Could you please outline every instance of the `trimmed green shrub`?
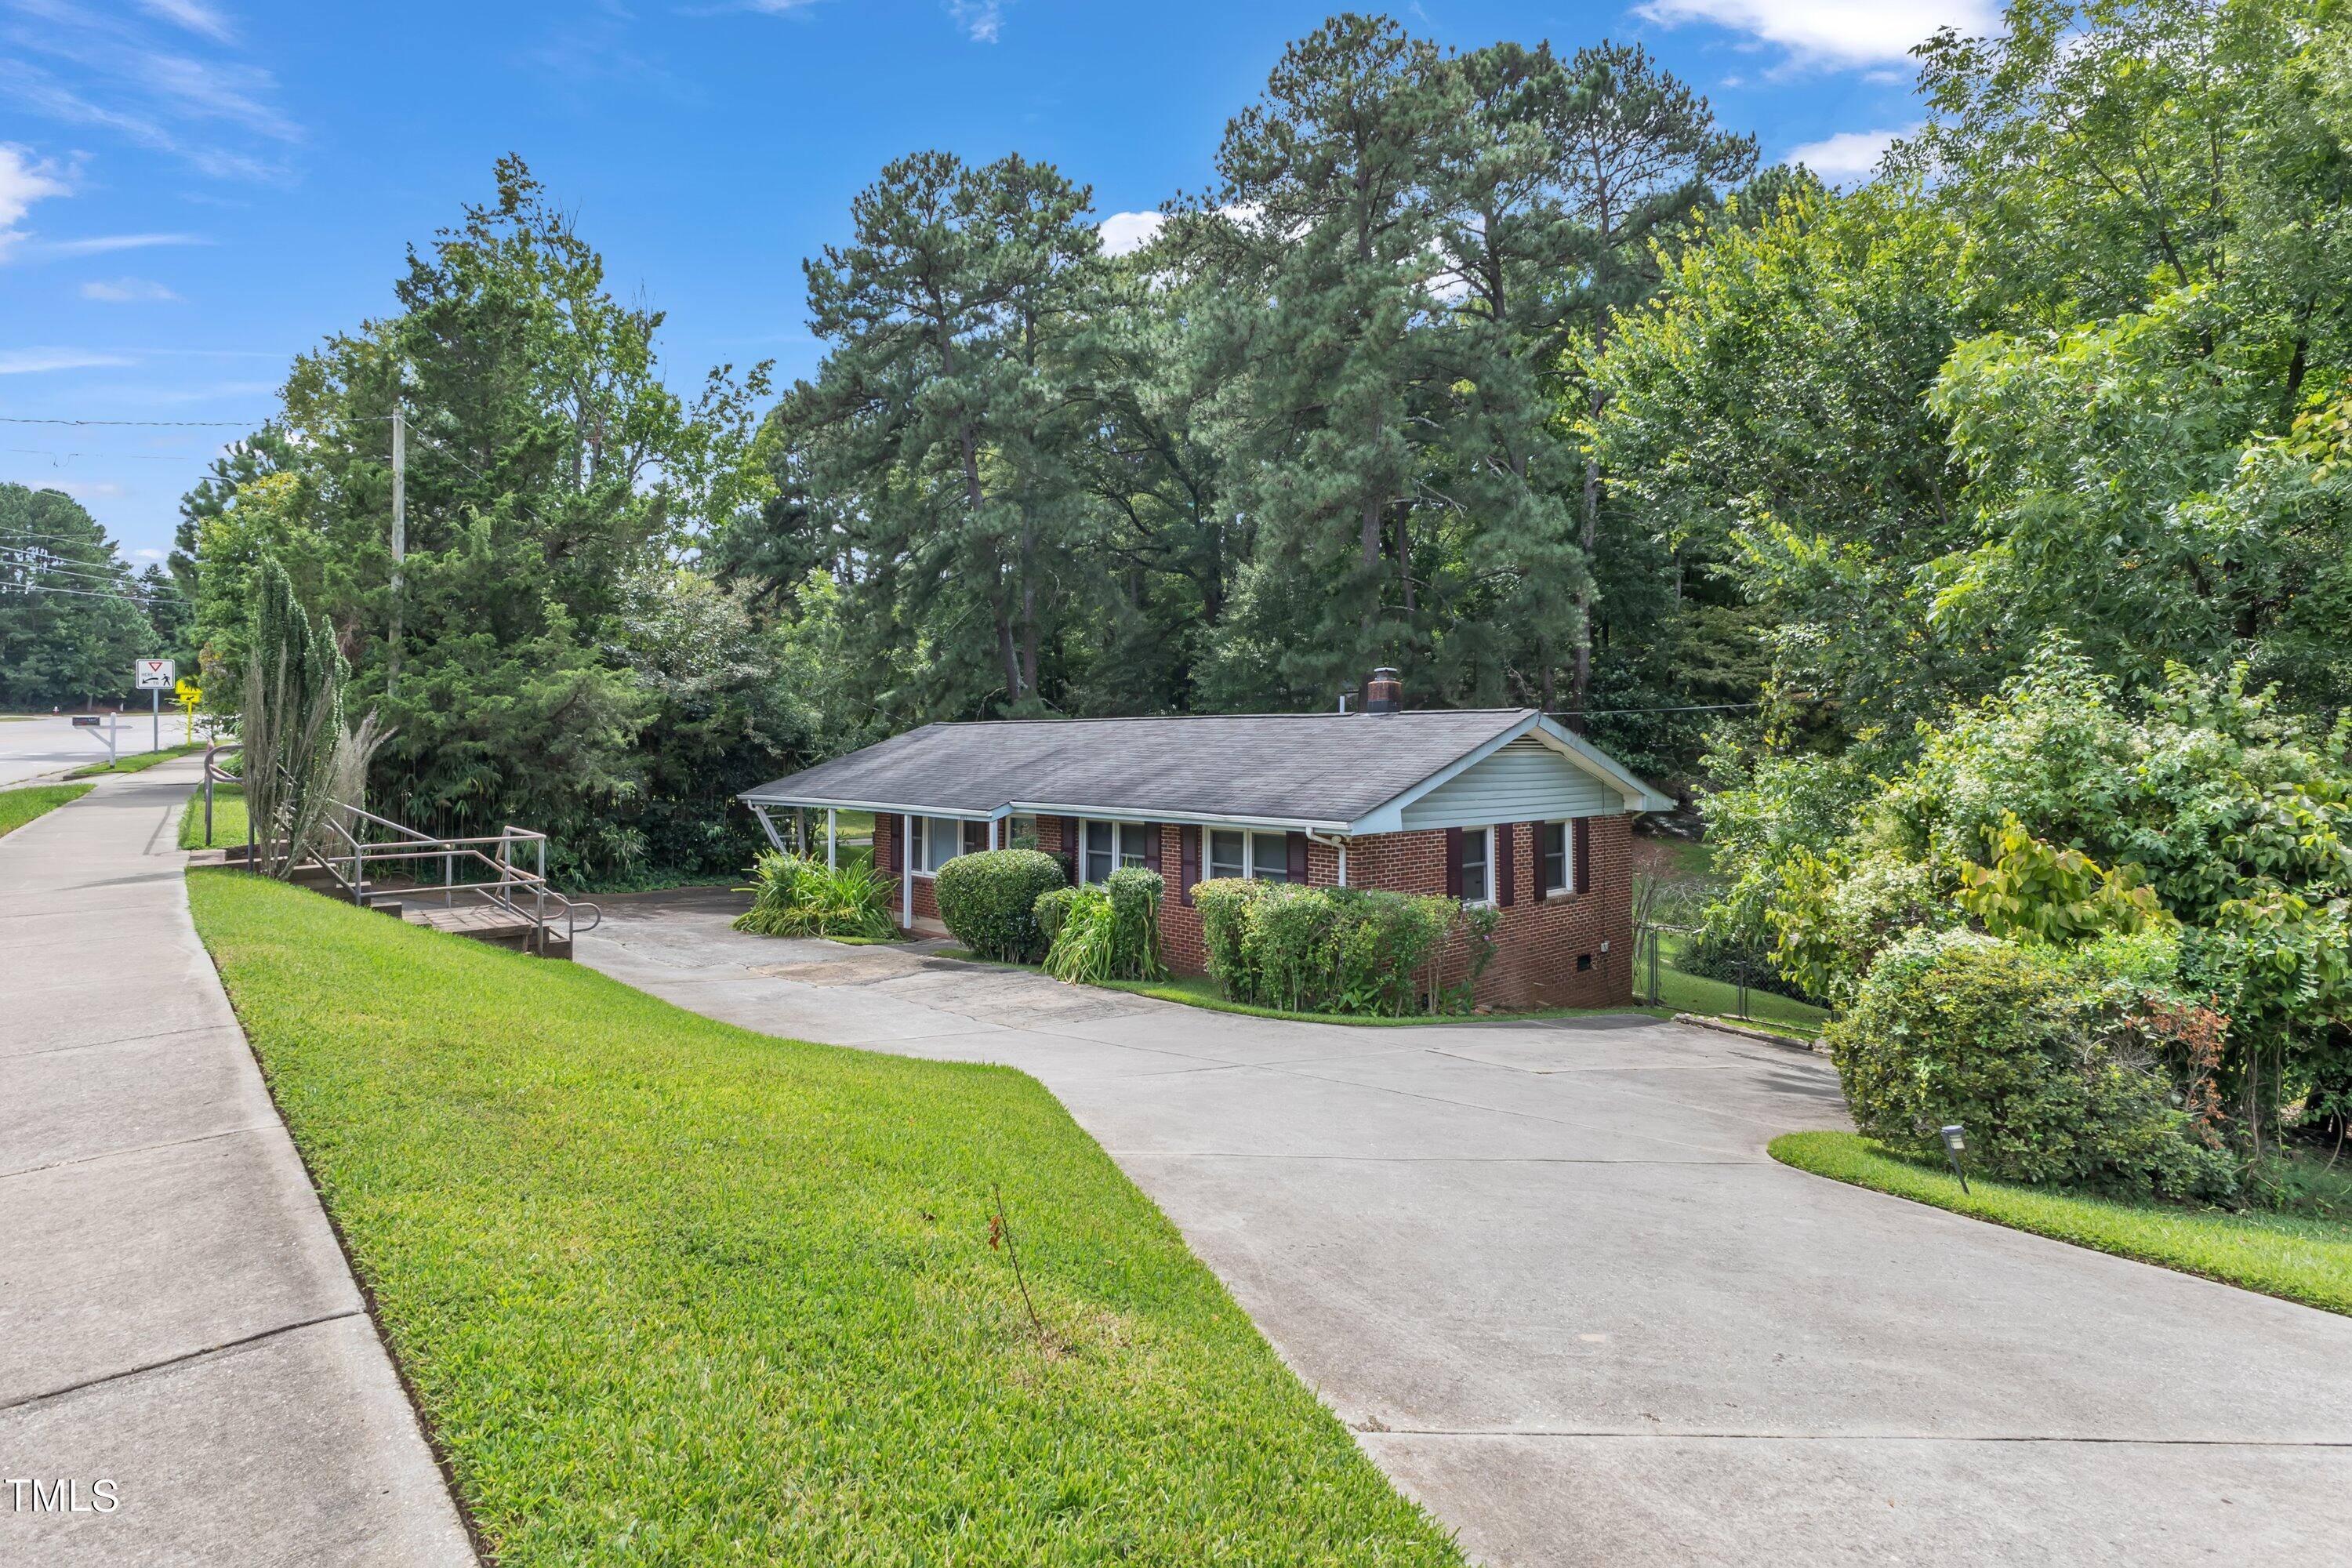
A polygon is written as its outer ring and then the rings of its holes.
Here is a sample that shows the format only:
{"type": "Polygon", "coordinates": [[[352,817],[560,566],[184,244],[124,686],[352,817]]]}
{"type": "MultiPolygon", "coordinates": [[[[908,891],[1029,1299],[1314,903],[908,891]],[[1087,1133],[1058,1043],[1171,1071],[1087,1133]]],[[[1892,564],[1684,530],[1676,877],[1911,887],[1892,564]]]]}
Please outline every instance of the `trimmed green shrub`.
{"type": "Polygon", "coordinates": [[[1939,1128],[1952,1122],[1966,1126],[1972,1164],[1997,1178],[2032,1184],[2074,1184],[2125,1192],[2182,1197],[2228,1196],[2234,1185],[2234,1164],[2173,1101],[2173,1083],[2134,1026],[2148,995],[2134,974],[2117,974],[2095,958],[1954,930],[1912,937],[1883,954],[1862,983],[1852,1008],[1825,1030],[1858,1131],[1899,1152],[1940,1159],[1939,1128]]]}
{"type": "Polygon", "coordinates": [[[760,935],[891,938],[898,932],[888,904],[890,882],[862,861],[833,868],[804,856],[770,851],[760,856],[751,868],[752,887],[736,889],[755,894],[753,907],[732,922],[733,929],[760,935]]]}
{"type": "Polygon", "coordinates": [[[1035,962],[1045,952],[1049,940],[1040,932],[1036,912],[1039,896],[1066,885],[1061,865],[1054,857],[1031,849],[1001,849],[957,856],[940,868],[934,883],[940,919],[959,942],[977,955],[1011,962],[1035,962]]]}
{"type": "Polygon", "coordinates": [[[1077,900],[1081,889],[1065,885],[1040,894],[1034,901],[1033,911],[1042,940],[1048,949],[1057,939],[1067,920],[1070,908],[1077,900]]]}
{"type": "Polygon", "coordinates": [[[1290,1011],[1404,1016],[1438,1005],[1435,963],[1450,932],[1467,920],[1461,907],[1445,899],[1357,889],[1318,888],[1223,879],[1197,884],[1192,896],[1202,919],[1207,966],[1229,995],[1238,1001],[1290,1011]]]}

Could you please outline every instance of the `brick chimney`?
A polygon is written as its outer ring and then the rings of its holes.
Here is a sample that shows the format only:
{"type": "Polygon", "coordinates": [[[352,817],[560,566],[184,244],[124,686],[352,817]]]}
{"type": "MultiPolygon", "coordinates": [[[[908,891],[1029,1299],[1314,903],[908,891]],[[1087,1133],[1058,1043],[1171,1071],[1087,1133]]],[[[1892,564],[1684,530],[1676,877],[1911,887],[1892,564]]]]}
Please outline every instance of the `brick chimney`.
{"type": "Polygon", "coordinates": [[[1375,669],[1364,689],[1362,711],[1369,715],[1391,715],[1400,711],[1402,693],[1401,679],[1397,670],[1386,666],[1375,669]]]}

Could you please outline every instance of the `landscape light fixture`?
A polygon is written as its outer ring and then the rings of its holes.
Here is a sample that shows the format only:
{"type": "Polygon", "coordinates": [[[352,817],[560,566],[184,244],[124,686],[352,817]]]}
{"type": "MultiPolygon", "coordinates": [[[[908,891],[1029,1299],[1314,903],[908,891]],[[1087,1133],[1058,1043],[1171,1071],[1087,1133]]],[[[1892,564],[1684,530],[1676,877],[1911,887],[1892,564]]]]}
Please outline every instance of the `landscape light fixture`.
{"type": "Polygon", "coordinates": [[[1963,1127],[1958,1123],[1940,1128],[1940,1135],[1951,1164],[1965,1194],[1969,1191],[1967,1179],[1960,1157],[1965,1151],[1965,1138],[1963,1127]]]}

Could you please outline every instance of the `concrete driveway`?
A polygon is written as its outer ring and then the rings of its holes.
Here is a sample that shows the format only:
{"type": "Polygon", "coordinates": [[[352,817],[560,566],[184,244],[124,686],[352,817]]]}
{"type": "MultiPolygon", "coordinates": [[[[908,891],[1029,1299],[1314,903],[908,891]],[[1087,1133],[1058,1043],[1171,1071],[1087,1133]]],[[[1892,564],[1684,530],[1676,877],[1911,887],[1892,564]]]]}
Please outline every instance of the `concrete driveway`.
{"type": "Polygon", "coordinates": [[[1159,1004],[898,949],[748,938],[725,929],[731,900],[706,893],[612,900],[604,930],[578,942],[582,961],[688,1008],[769,1033],[926,1057],[1007,1063],[1040,1078],[1171,1218],[1278,1348],[1391,1474],[1489,1564],[2034,1563],[2351,1561],[2339,1512],[2352,1488],[2352,1321],[1988,1226],[1783,1168],[1763,1153],[1772,1134],[1844,1122],[1832,1070],[1807,1055],[1644,1018],[1369,1029],[1268,1022],[1159,1004]]]}

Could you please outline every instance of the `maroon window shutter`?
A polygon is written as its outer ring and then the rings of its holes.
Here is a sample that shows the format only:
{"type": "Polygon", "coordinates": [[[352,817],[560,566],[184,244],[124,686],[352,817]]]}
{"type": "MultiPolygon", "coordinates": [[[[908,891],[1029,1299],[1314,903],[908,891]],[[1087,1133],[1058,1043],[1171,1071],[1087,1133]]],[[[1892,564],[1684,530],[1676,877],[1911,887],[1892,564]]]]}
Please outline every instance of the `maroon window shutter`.
{"type": "Polygon", "coordinates": [[[1162,873],[1162,825],[1156,823],[1145,825],[1144,868],[1157,874],[1162,873]]]}
{"type": "Polygon", "coordinates": [[[1449,827],[1445,831],[1446,897],[1459,899],[1463,896],[1464,879],[1464,830],[1458,827],[1449,827]]]}
{"type": "Polygon", "coordinates": [[[1572,818],[1572,868],[1571,878],[1575,892],[1580,893],[1590,892],[1591,884],[1590,846],[1591,842],[1590,817],[1572,818]]]}
{"type": "Polygon", "coordinates": [[[1305,833],[1293,831],[1286,835],[1287,866],[1289,880],[1295,884],[1303,885],[1307,881],[1307,840],[1305,833]]]}
{"type": "Polygon", "coordinates": [[[1495,831],[1495,847],[1498,863],[1497,904],[1506,907],[1514,904],[1516,890],[1515,864],[1515,824],[1506,822],[1496,825],[1495,831]]]}
{"type": "Polygon", "coordinates": [[[1180,901],[1186,906],[1192,905],[1192,888],[1201,879],[1201,829],[1196,826],[1184,826],[1180,830],[1180,868],[1179,892],[1180,901]]]}

